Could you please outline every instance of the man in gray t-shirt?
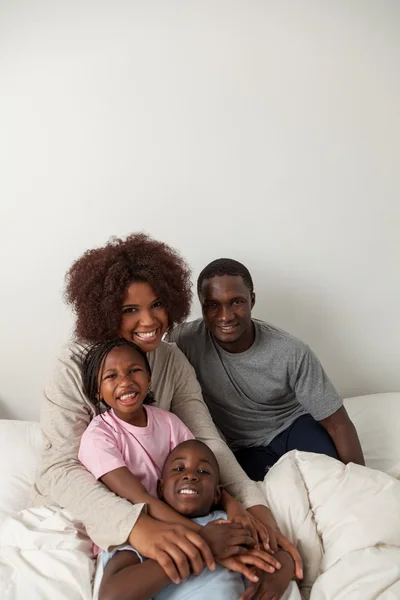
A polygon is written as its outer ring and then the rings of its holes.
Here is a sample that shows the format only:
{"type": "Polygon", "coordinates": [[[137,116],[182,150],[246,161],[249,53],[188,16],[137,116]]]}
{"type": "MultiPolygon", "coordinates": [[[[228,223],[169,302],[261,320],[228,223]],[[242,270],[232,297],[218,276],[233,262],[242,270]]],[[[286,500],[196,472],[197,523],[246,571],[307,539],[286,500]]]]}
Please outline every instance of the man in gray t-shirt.
{"type": "Polygon", "coordinates": [[[364,464],[364,459],[356,431],[343,406],[342,401],[315,355],[306,344],[270,324],[251,318],[255,297],[251,275],[245,266],[231,259],[219,259],[206,266],[198,278],[198,291],[204,318],[177,327],[170,336],[171,341],[175,341],[194,367],[206,401],[215,422],[234,451],[238,460],[249,476],[256,480],[262,479],[267,469],[289,450],[296,449],[327,454],[343,461],[364,464]]]}

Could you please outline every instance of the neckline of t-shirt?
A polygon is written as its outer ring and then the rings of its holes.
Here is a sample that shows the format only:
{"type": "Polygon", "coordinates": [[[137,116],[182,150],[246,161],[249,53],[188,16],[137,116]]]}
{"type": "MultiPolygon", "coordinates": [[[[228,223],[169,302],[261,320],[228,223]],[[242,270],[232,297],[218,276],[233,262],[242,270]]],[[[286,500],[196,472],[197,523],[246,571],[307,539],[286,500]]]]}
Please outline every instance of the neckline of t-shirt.
{"type": "Polygon", "coordinates": [[[246,357],[250,356],[257,351],[259,344],[260,340],[260,336],[259,325],[253,318],[252,322],[254,326],[255,338],[253,343],[250,348],[243,352],[237,353],[229,352],[220,346],[215,340],[211,333],[212,340],[218,352],[223,355],[232,360],[238,360],[242,357],[246,357]]]}
{"type": "Polygon", "coordinates": [[[110,410],[110,413],[113,419],[114,419],[124,428],[135,433],[135,435],[146,435],[152,432],[153,426],[153,417],[152,410],[149,410],[150,406],[146,406],[145,409],[147,417],[147,425],[144,427],[139,427],[131,424],[119,418],[115,413],[113,409],[110,410]]]}

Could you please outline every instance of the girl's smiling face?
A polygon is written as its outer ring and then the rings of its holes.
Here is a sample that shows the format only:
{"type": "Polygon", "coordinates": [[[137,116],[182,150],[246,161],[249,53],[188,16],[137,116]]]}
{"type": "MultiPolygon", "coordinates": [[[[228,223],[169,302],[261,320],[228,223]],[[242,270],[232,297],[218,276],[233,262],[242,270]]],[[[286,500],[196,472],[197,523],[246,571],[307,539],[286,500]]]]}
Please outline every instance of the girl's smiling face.
{"type": "Polygon", "coordinates": [[[127,346],[114,347],[103,361],[98,378],[98,387],[100,399],[113,409],[116,415],[123,420],[137,426],[146,426],[147,421],[143,403],[149,390],[150,378],[144,359],[135,349],[127,346]]]}

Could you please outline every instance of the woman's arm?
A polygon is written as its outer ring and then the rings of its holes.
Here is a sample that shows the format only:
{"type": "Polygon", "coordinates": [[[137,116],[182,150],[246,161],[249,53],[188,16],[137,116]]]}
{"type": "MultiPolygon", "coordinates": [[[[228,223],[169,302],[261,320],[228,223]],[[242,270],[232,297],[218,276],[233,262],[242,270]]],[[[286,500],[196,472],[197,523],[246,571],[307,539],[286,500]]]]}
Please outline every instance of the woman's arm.
{"type": "Polygon", "coordinates": [[[99,546],[105,549],[125,543],[143,508],[143,504],[133,505],[125,499],[119,498],[94,478],[78,460],[78,452],[82,434],[86,429],[92,417],[90,405],[83,393],[81,380],[80,361],[82,346],[74,344],[67,348],[63,356],[57,360],[53,373],[46,387],[41,409],[41,427],[43,438],[43,450],[37,473],[36,488],[46,501],[55,503],[68,509],[75,518],[83,522],[92,540],[99,546]]]}

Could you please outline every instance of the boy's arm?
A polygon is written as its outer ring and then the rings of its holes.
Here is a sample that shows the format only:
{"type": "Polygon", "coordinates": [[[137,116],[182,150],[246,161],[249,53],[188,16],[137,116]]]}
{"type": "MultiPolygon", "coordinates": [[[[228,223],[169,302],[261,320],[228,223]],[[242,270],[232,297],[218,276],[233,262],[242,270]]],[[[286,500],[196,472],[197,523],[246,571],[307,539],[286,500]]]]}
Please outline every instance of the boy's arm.
{"type": "Polygon", "coordinates": [[[164,571],[157,562],[150,559],[141,563],[139,558],[134,551],[120,551],[110,560],[105,569],[98,597],[102,600],[147,600],[155,595],[162,589],[171,583],[170,579],[166,575],[164,571]]]}
{"type": "Polygon", "coordinates": [[[118,496],[126,499],[135,504],[139,503],[147,505],[147,514],[152,517],[167,523],[180,524],[197,533],[201,531],[202,527],[177,512],[161,500],[150,495],[145,488],[135,476],[131,473],[127,467],[120,467],[104,475],[101,480],[106,486],[118,496]]]}

